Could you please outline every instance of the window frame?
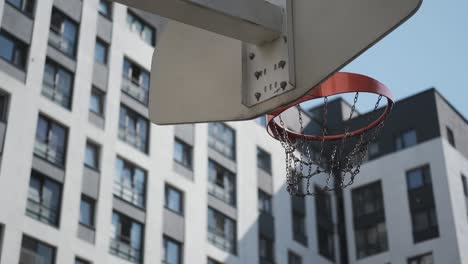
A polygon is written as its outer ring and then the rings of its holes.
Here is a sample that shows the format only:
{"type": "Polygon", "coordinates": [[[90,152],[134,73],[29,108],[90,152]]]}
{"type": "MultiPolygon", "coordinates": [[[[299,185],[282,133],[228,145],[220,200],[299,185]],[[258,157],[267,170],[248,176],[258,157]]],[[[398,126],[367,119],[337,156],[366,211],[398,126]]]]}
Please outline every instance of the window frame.
{"type": "Polygon", "coordinates": [[[288,250],[288,264],[301,264],[303,263],[302,256],[290,250],[288,250]]]}
{"type": "Polygon", "coordinates": [[[193,171],[193,146],[189,144],[177,137],[175,137],[174,140],[174,151],[173,160],[177,163],[190,170],[193,171]],[[180,145],[182,149],[182,155],[184,156],[185,154],[188,155],[188,164],[185,164],[184,161],[181,161],[176,158],[176,151],[177,145],[180,145]]]}
{"type": "Polygon", "coordinates": [[[208,194],[216,198],[233,207],[237,207],[237,179],[236,174],[212,159],[208,159],[208,194]],[[216,191],[218,189],[222,189],[224,195],[221,198],[216,191]],[[220,184],[219,180],[220,172],[222,177],[222,187],[220,184]],[[214,168],[214,175],[212,175],[212,169],[210,168],[214,168]],[[229,186],[225,186],[227,182],[229,186]],[[232,187],[232,190],[229,189],[232,187]]]}
{"type": "Polygon", "coordinates": [[[115,210],[112,210],[112,218],[111,229],[115,229],[115,233],[111,233],[111,239],[110,248],[111,254],[134,263],[143,263],[144,255],[145,243],[145,225],[134,219],[130,217],[115,210]],[[129,247],[133,250],[137,250],[138,254],[137,259],[131,254],[129,254],[128,258],[122,257],[119,253],[118,246],[115,253],[111,250],[115,250],[112,248],[114,240],[116,244],[117,243],[122,243],[129,247]],[[140,243],[140,248],[133,248],[131,244],[132,240],[131,236],[132,232],[131,230],[134,223],[137,227],[138,225],[140,229],[139,239],[140,238],[139,245],[140,243]],[[125,237],[122,232],[123,228],[122,229],[123,224],[127,224],[131,225],[124,228],[129,230],[127,231],[130,233],[130,237],[125,237]],[[114,215],[117,220],[117,226],[114,226],[114,215]]]}
{"type": "Polygon", "coordinates": [[[258,189],[258,209],[260,213],[263,213],[268,215],[273,216],[273,202],[272,195],[271,195],[264,191],[260,189],[258,189]],[[267,208],[267,210],[265,210],[265,206],[262,206],[266,203],[263,201],[266,201],[268,205],[267,208]]]}
{"type": "Polygon", "coordinates": [[[237,222],[233,219],[221,212],[217,210],[212,207],[208,206],[207,215],[208,222],[207,225],[208,233],[207,231],[208,240],[211,244],[220,249],[234,255],[237,255],[238,244],[237,231],[237,222]],[[216,236],[220,237],[225,241],[229,242],[232,246],[232,248],[228,248],[226,245],[222,245],[216,244],[215,238],[211,238],[211,236],[216,236]],[[228,234],[228,230],[225,225],[231,225],[233,234],[228,234]],[[210,211],[214,218],[210,221],[210,211]],[[222,231],[218,225],[222,223],[223,224],[222,231]],[[210,226],[210,223],[213,223],[214,226],[210,226]],[[228,240],[232,237],[232,241],[228,240]]]}
{"type": "Polygon", "coordinates": [[[394,147],[396,151],[404,150],[405,149],[416,145],[419,143],[418,136],[418,132],[415,128],[411,128],[401,131],[394,139],[394,147]],[[415,140],[414,144],[409,143],[405,141],[405,136],[406,134],[414,132],[415,140]]]}
{"type": "Polygon", "coordinates": [[[11,0],[6,0],[5,3],[11,6],[28,17],[32,19],[34,18],[36,7],[36,1],[34,0],[20,0],[22,1],[21,6],[23,7],[18,7],[13,3],[9,1],[11,0]],[[32,2],[31,12],[28,12],[24,9],[26,9],[26,5],[25,3],[29,1],[32,2]]]}
{"type": "Polygon", "coordinates": [[[90,197],[83,194],[81,195],[80,204],[80,210],[79,221],[78,221],[80,225],[84,226],[93,230],[95,230],[96,226],[96,200],[90,197]],[[90,220],[89,218],[90,224],[84,223],[81,220],[81,206],[83,202],[84,202],[88,203],[90,210],[89,214],[90,216],[90,220]]]}
{"type": "Polygon", "coordinates": [[[113,7],[112,2],[110,2],[106,0],[100,0],[98,4],[98,14],[102,16],[111,21],[112,21],[113,13],[113,7]],[[107,6],[108,10],[108,11],[110,13],[106,14],[102,12],[100,7],[102,3],[107,6]]]}
{"type": "Polygon", "coordinates": [[[336,248],[334,242],[335,231],[334,227],[333,212],[333,203],[332,198],[330,194],[326,192],[321,192],[322,189],[316,185],[314,187],[315,193],[319,194],[315,196],[315,207],[317,238],[318,254],[334,262],[336,257],[336,248]],[[328,243],[321,243],[323,237],[325,237],[328,243]],[[331,236],[333,242],[329,245],[328,241],[331,236]]]}
{"type": "Polygon", "coordinates": [[[85,149],[85,153],[84,166],[88,168],[97,172],[100,172],[100,168],[101,164],[100,160],[101,158],[101,145],[90,140],[87,140],[86,142],[85,149]],[[86,159],[86,154],[89,146],[94,151],[94,155],[95,161],[94,159],[95,166],[93,166],[89,164],[87,164],[86,159]]]}
{"type": "Polygon", "coordinates": [[[54,103],[70,111],[72,110],[73,106],[74,91],[75,81],[75,74],[71,71],[62,65],[51,58],[47,57],[46,60],[42,81],[41,95],[48,99],[54,103]],[[63,98],[65,95],[63,89],[60,85],[60,79],[61,75],[59,74],[62,72],[69,76],[70,80],[70,87],[65,87],[68,88],[69,97],[67,97],[67,103],[65,104],[55,99],[56,94],[60,94],[63,98]],[[53,68],[53,73],[54,83],[51,84],[46,82],[46,73],[47,67],[53,68]],[[52,98],[44,92],[44,86],[46,86],[51,89],[52,89],[54,94],[52,98]]]}
{"type": "Polygon", "coordinates": [[[29,45],[15,36],[8,32],[2,28],[0,28],[0,37],[2,37],[6,40],[10,42],[11,42],[13,50],[12,49],[11,60],[0,55],[0,59],[6,62],[21,71],[26,72],[27,72],[29,55],[29,45]],[[16,59],[17,55],[18,56],[22,57],[20,63],[15,63],[16,59]]]}
{"type": "Polygon", "coordinates": [[[258,146],[257,147],[257,168],[265,172],[269,175],[272,175],[272,158],[271,154],[262,148],[258,146]],[[268,159],[265,162],[264,158],[268,159]],[[263,165],[261,165],[265,163],[267,164],[263,165]]]}
{"type": "MultiPolygon", "coordinates": [[[[433,259],[433,255],[432,252],[427,252],[416,256],[410,257],[407,259],[407,263],[409,264],[413,264],[415,260],[416,261],[418,262],[415,264],[424,264],[421,262],[424,257],[431,256],[433,259]]],[[[431,263],[434,264],[434,262],[431,263]]]]}
{"type": "Polygon", "coordinates": [[[215,151],[220,154],[224,157],[235,162],[237,159],[237,147],[236,130],[230,126],[225,123],[221,122],[214,123],[208,123],[208,144],[209,148],[215,151]],[[216,143],[220,144],[225,147],[229,148],[232,153],[232,158],[230,155],[225,153],[217,147],[216,148],[216,143]],[[232,135],[232,146],[228,141],[226,137],[227,133],[232,135]],[[221,129],[223,131],[217,131],[221,129]]]}
{"type": "Polygon", "coordinates": [[[134,206],[143,210],[145,210],[147,205],[147,199],[148,171],[132,162],[120,156],[116,156],[116,163],[115,167],[116,171],[114,177],[114,185],[113,196],[134,206]],[[115,193],[115,185],[121,188],[127,187],[124,182],[124,175],[119,175],[117,169],[117,165],[120,160],[122,163],[122,172],[126,170],[130,171],[131,186],[131,191],[137,195],[140,195],[142,199],[142,206],[133,201],[130,201],[119,195],[115,193]],[[143,177],[144,181],[142,185],[141,192],[142,193],[138,193],[138,187],[136,186],[137,182],[136,175],[137,170],[142,172],[143,177]]]}
{"type": "Polygon", "coordinates": [[[107,67],[108,66],[109,52],[109,44],[100,38],[98,37],[96,38],[95,47],[95,52],[94,61],[102,65],[107,67]],[[103,61],[100,61],[99,57],[96,55],[98,55],[97,50],[98,52],[98,46],[101,46],[104,52],[103,55],[103,61]]]}
{"type": "Polygon", "coordinates": [[[23,233],[21,242],[20,255],[20,260],[21,262],[21,257],[23,250],[27,251],[29,253],[33,252],[36,255],[34,256],[38,255],[37,252],[39,246],[41,246],[49,250],[50,250],[52,264],[56,264],[57,251],[57,247],[47,243],[28,235],[24,233],[23,233]],[[35,249],[31,249],[26,247],[26,243],[30,244],[34,244],[35,249]]]}
{"type": "Polygon", "coordinates": [[[56,126],[59,128],[63,129],[64,138],[63,143],[63,147],[62,152],[63,156],[62,158],[63,162],[61,163],[57,163],[49,160],[48,157],[43,157],[39,154],[36,153],[36,150],[33,151],[35,156],[42,159],[51,164],[62,169],[66,167],[67,152],[68,146],[68,128],[63,125],[55,120],[41,113],[39,113],[36,126],[35,144],[37,143],[38,139],[38,135],[37,135],[39,127],[39,121],[42,119],[46,124],[46,131],[47,137],[46,142],[44,142],[40,141],[40,143],[47,145],[48,149],[50,146],[52,126],[56,126]]]}
{"type": "Polygon", "coordinates": [[[274,243],[273,239],[267,237],[263,235],[259,234],[258,243],[259,243],[258,248],[259,246],[258,252],[260,253],[258,253],[260,261],[264,260],[265,261],[268,263],[274,263],[275,257],[275,250],[274,243]],[[262,241],[264,241],[265,249],[265,256],[262,256],[262,241]]]}
{"type": "Polygon", "coordinates": [[[157,29],[154,27],[148,22],[129,9],[127,9],[127,13],[126,20],[127,27],[130,32],[138,34],[141,40],[149,45],[153,47],[155,46],[157,37],[156,38],[157,33],[157,29]],[[143,34],[145,30],[145,28],[149,29],[152,34],[151,35],[151,39],[149,44],[145,39],[143,34]],[[141,30],[142,31],[138,32],[134,29],[134,25],[135,21],[140,24],[141,24],[141,30]],[[129,20],[131,20],[131,22],[129,25],[129,20]]]}
{"type": "Polygon", "coordinates": [[[171,264],[182,264],[183,262],[183,243],[180,242],[166,235],[163,235],[163,258],[162,263],[167,263],[169,264],[168,260],[167,259],[167,247],[169,243],[173,244],[173,245],[177,246],[178,259],[178,263],[169,263],[171,264]]]}
{"type": "Polygon", "coordinates": [[[456,144],[455,137],[453,130],[448,126],[446,126],[447,139],[449,143],[452,147],[456,148],[456,144]]]}
{"type": "Polygon", "coordinates": [[[172,212],[181,216],[184,216],[185,211],[184,204],[184,192],[177,188],[171,185],[166,183],[165,186],[165,194],[164,207],[168,210],[172,212]],[[179,210],[176,210],[172,208],[170,208],[169,203],[169,191],[173,191],[179,195],[179,205],[178,203],[179,210]]]}
{"type": "Polygon", "coordinates": [[[51,18],[49,27],[48,46],[50,46],[67,57],[73,60],[76,60],[78,47],[80,36],[80,27],[79,22],[76,21],[69,16],[58,8],[53,6],[51,14],[51,18]],[[68,43],[72,42],[73,45],[72,50],[70,55],[65,51],[55,46],[50,44],[50,33],[53,33],[57,35],[62,39],[64,39],[68,43]],[[73,41],[69,39],[64,38],[64,23],[66,22],[74,26],[75,34],[73,41]],[[61,24],[59,29],[53,25],[53,19],[55,12],[61,16],[61,24]]]}
{"type": "Polygon", "coordinates": [[[139,113],[124,104],[120,104],[118,134],[118,138],[122,141],[138,150],[147,155],[149,155],[150,143],[150,126],[151,124],[148,119],[139,113]],[[143,147],[133,144],[127,139],[131,130],[133,134],[133,130],[135,131],[135,135],[130,135],[141,144],[143,145],[143,147]],[[140,123],[143,122],[146,126],[143,132],[140,123]],[[129,125],[132,121],[135,127],[136,128],[131,129],[129,125]],[[142,133],[144,133],[144,139],[142,142],[142,133]],[[125,112],[125,116],[122,117],[123,112],[125,112]],[[123,125],[122,120],[124,123],[123,125]],[[124,133],[124,135],[121,134],[124,133]]]}
{"type": "Polygon", "coordinates": [[[105,117],[105,99],[106,93],[100,89],[94,86],[93,86],[91,90],[90,96],[90,100],[89,111],[90,112],[94,114],[103,118],[105,117]],[[100,108],[98,112],[94,111],[95,110],[91,107],[92,105],[92,100],[93,96],[97,96],[99,100],[99,108],[100,108]]]}

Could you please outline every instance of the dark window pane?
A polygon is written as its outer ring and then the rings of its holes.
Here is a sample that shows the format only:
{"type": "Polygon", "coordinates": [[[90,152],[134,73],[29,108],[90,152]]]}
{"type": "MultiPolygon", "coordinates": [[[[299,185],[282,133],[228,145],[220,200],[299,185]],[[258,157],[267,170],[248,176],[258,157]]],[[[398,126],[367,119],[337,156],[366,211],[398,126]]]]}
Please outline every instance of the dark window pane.
{"type": "Polygon", "coordinates": [[[140,66],[126,58],[124,58],[123,70],[122,91],[131,97],[144,105],[148,105],[148,97],[150,80],[149,79],[149,72],[144,69],[140,66]]]}
{"type": "Polygon", "coordinates": [[[288,264],[302,264],[302,257],[301,257],[298,255],[290,251],[288,253],[288,264]]]}
{"type": "Polygon", "coordinates": [[[100,0],[98,9],[99,13],[100,14],[108,18],[111,18],[112,14],[112,10],[111,3],[109,1],[105,0],[100,0]]]}
{"type": "Polygon", "coordinates": [[[78,36],[78,25],[73,21],[67,17],[62,13],[56,9],[53,9],[52,13],[51,24],[51,29],[49,35],[49,45],[57,49],[65,54],[70,57],[74,58],[75,56],[77,42],[78,36]]]}
{"type": "Polygon", "coordinates": [[[208,170],[208,193],[213,196],[235,207],[236,201],[236,190],[235,175],[223,167],[209,159],[208,170]]]}
{"type": "Polygon", "coordinates": [[[455,142],[455,138],[452,130],[448,127],[446,127],[447,133],[447,138],[450,144],[454,147],[456,147],[455,142]]]}
{"type": "Polygon", "coordinates": [[[121,106],[119,126],[119,138],[125,142],[131,145],[145,153],[149,152],[148,151],[148,136],[149,132],[148,125],[148,120],[143,117],[135,112],[126,107],[122,105],[121,106]]]}
{"type": "Polygon", "coordinates": [[[89,142],[87,142],[85,152],[85,165],[90,168],[97,170],[99,169],[98,160],[99,162],[99,147],[89,142]]]}
{"type": "Polygon", "coordinates": [[[142,258],[143,246],[143,240],[142,242],[143,234],[143,225],[128,217],[114,211],[112,216],[111,239],[110,249],[110,253],[117,256],[135,263],[141,263],[142,258]]]}
{"type": "Polygon", "coordinates": [[[172,211],[173,211],[179,214],[183,214],[183,193],[170,186],[166,186],[166,193],[165,206],[172,211]]]}
{"type": "Polygon", "coordinates": [[[234,221],[223,214],[209,207],[208,210],[208,238],[209,242],[223,250],[231,253],[236,254],[237,244],[236,223],[234,221]]]}
{"type": "Polygon", "coordinates": [[[64,127],[40,115],[38,119],[36,134],[36,141],[35,145],[34,154],[56,165],[60,166],[64,166],[65,159],[66,139],[67,130],[64,127]]]}
{"type": "Polygon", "coordinates": [[[9,62],[15,66],[23,70],[26,68],[26,59],[28,51],[28,45],[23,42],[17,39],[4,31],[0,31],[0,57],[9,62]]]}
{"type": "Polygon", "coordinates": [[[272,211],[272,200],[271,195],[268,194],[260,190],[258,192],[258,201],[259,211],[265,213],[270,214],[270,216],[273,212],[272,211]]]}
{"type": "Polygon", "coordinates": [[[116,176],[114,186],[114,195],[130,203],[139,207],[144,208],[145,204],[146,177],[146,172],[141,169],[135,165],[120,158],[117,158],[116,165],[116,176]]]}
{"type": "Polygon", "coordinates": [[[94,113],[100,116],[103,116],[104,110],[104,94],[96,89],[97,88],[93,88],[91,92],[90,103],[90,105],[89,110],[94,113]]]}
{"type": "Polygon", "coordinates": [[[192,147],[180,140],[176,138],[175,140],[174,147],[174,160],[180,164],[187,168],[192,169],[192,147]]]}
{"type": "Polygon", "coordinates": [[[20,258],[20,263],[31,263],[31,259],[35,259],[33,263],[48,264],[55,264],[55,248],[52,247],[35,239],[25,236],[23,236],[22,240],[22,244],[20,258]]]}
{"type": "Polygon", "coordinates": [[[141,39],[150,45],[154,46],[155,42],[155,29],[131,12],[127,12],[127,24],[130,30],[131,31],[139,35],[141,39]]]}
{"type": "Polygon", "coordinates": [[[71,107],[71,103],[74,77],[72,73],[56,63],[47,59],[45,67],[43,81],[42,94],[54,102],[68,109],[72,108],[71,107]]]}
{"type": "Polygon", "coordinates": [[[210,123],[208,128],[209,130],[209,134],[208,143],[209,147],[217,151],[230,159],[235,160],[235,135],[234,130],[223,123],[210,123]]]}
{"type": "Polygon", "coordinates": [[[262,149],[257,147],[257,167],[261,169],[270,174],[271,174],[271,155],[267,152],[262,149]]]}
{"type": "Polygon", "coordinates": [[[27,215],[41,222],[54,226],[58,226],[60,209],[61,195],[61,190],[62,186],[58,183],[41,174],[33,171],[30,179],[26,212],[27,215]]]}
{"type": "Polygon", "coordinates": [[[25,13],[30,16],[34,15],[33,14],[34,6],[34,0],[7,0],[8,4],[9,3],[21,11],[25,13]]]}
{"type": "Polygon", "coordinates": [[[90,227],[94,227],[94,215],[95,205],[94,207],[95,202],[90,198],[82,196],[80,206],[80,221],[79,219],[80,224],[90,227]]]}
{"type": "Polygon", "coordinates": [[[105,43],[99,40],[96,40],[95,55],[95,60],[100,63],[103,64],[107,64],[108,49],[108,45],[105,43]]]}
{"type": "Polygon", "coordinates": [[[182,263],[181,260],[181,244],[167,237],[164,237],[164,241],[163,256],[164,256],[163,263],[168,264],[178,264],[182,263]]]}

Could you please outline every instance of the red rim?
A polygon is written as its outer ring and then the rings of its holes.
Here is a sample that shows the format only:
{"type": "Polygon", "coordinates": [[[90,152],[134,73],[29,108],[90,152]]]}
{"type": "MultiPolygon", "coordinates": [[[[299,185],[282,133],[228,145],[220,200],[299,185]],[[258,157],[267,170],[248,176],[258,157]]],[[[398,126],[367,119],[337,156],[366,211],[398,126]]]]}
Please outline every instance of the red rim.
{"type": "Polygon", "coordinates": [[[337,140],[362,134],[363,133],[378,126],[389,114],[393,106],[393,97],[390,90],[385,85],[374,79],[364,75],[352,73],[338,72],[321,84],[313,89],[299,100],[282,107],[268,114],[267,115],[268,133],[274,138],[278,140],[284,137],[283,132],[284,130],[289,140],[294,141],[298,138],[303,138],[309,140],[320,141],[324,140],[329,141],[337,140]],[[346,93],[354,93],[356,92],[361,92],[377,94],[387,98],[387,105],[385,110],[382,115],[367,126],[347,133],[323,136],[321,135],[307,135],[295,132],[282,127],[275,120],[276,117],[288,109],[300,103],[325,97],[335,95],[346,93]],[[276,135],[273,131],[277,131],[276,135]]]}

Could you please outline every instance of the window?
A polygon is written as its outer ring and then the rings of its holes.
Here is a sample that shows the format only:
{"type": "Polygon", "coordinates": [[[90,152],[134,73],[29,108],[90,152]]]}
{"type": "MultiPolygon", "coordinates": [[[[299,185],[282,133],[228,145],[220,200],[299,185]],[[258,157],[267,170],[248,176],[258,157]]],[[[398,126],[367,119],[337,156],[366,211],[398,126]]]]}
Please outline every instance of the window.
{"type": "Polygon", "coordinates": [[[148,101],[150,82],[150,76],[149,72],[144,69],[140,66],[126,58],[124,58],[123,73],[122,87],[121,88],[123,92],[144,105],[148,105],[148,101]]]}
{"type": "Polygon", "coordinates": [[[26,263],[54,264],[55,262],[56,249],[55,248],[37,240],[24,235],[23,235],[21,248],[20,259],[19,264],[26,263]]]}
{"type": "Polygon", "coordinates": [[[416,243],[435,238],[439,236],[438,224],[433,191],[429,165],[426,165],[406,172],[407,185],[408,189],[408,196],[411,214],[413,233],[413,241],[416,243]]]}
{"type": "Polygon", "coordinates": [[[233,206],[237,205],[236,204],[236,190],[235,175],[220,165],[209,159],[208,166],[208,193],[213,196],[233,206]]]}
{"type": "Polygon", "coordinates": [[[395,139],[395,144],[396,150],[399,150],[407,148],[417,144],[417,134],[415,130],[413,129],[411,130],[409,130],[402,133],[395,139]]]}
{"type": "Polygon", "coordinates": [[[3,244],[4,229],[4,225],[0,223],[0,259],[1,259],[3,244]]]}
{"type": "Polygon", "coordinates": [[[208,129],[209,127],[209,131],[208,146],[217,151],[225,156],[230,159],[235,160],[235,135],[234,130],[223,123],[210,123],[208,129]]]}
{"type": "Polygon", "coordinates": [[[108,56],[108,44],[103,41],[99,39],[96,39],[95,54],[95,58],[96,62],[106,65],[107,64],[108,56]]]}
{"type": "Polygon", "coordinates": [[[104,102],[105,94],[101,91],[98,89],[93,87],[91,91],[91,93],[89,111],[99,116],[103,117],[104,115],[104,102]]]}
{"type": "Polygon", "coordinates": [[[288,253],[288,264],[302,264],[302,257],[298,255],[297,254],[290,251],[288,253]]]}
{"type": "Polygon", "coordinates": [[[354,189],[352,191],[353,215],[354,228],[355,234],[356,254],[358,259],[377,254],[388,250],[388,244],[382,191],[380,180],[354,189]]]}
{"type": "Polygon", "coordinates": [[[192,170],[192,146],[191,146],[175,137],[174,152],[174,160],[178,163],[191,170],[192,170]]]}
{"type": "Polygon", "coordinates": [[[24,71],[26,68],[26,64],[28,53],[28,45],[14,37],[1,29],[0,34],[0,58],[1,58],[7,61],[18,68],[24,71]]]}
{"type": "Polygon", "coordinates": [[[58,166],[63,167],[65,164],[65,158],[67,135],[67,130],[61,125],[41,115],[39,115],[37,126],[35,147],[34,150],[34,154],[58,166]]]}
{"type": "Polygon", "coordinates": [[[113,18],[112,17],[112,6],[111,2],[110,2],[106,0],[100,0],[99,3],[98,10],[99,14],[100,14],[105,17],[109,19],[113,18]]]}
{"type": "Polygon", "coordinates": [[[332,261],[336,260],[335,259],[334,244],[334,224],[332,214],[332,207],[331,194],[324,192],[320,192],[320,188],[317,186],[315,186],[315,193],[319,193],[315,198],[315,202],[316,220],[317,232],[318,250],[319,254],[332,261]]]}
{"type": "Polygon", "coordinates": [[[94,170],[99,171],[99,164],[100,148],[99,146],[95,144],[88,141],[86,144],[85,155],[85,160],[84,162],[86,167],[90,168],[94,170]]]}
{"type": "Polygon", "coordinates": [[[91,264],[91,262],[84,260],[80,258],[75,258],[75,264],[91,264]]]}
{"type": "Polygon", "coordinates": [[[267,126],[266,121],[267,121],[266,119],[266,115],[263,115],[261,116],[257,118],[256,117],[256,121],[255,119],[256,123],[263,127],[266,127],[267,126]]]}
{"type": "Polygon", "coordinates": [[[61,184],[35,171],[32,171],[30,179],[26,211],[26,215],[27,215],[37,220],[50,225],[58,227],[59,223],[60,208],[62,187],[61,184]]]}
{"type": "Polygon", "coordinates": [[[33,16],[34,10],[34,0],[6,0],[6,2],[13,6],[22,12],[29,16],[33,16]]]}
{"type": "Polygon", "coordinates": [[[433,257],[432,253],[428,253],[426,254],[414,257],[408,259],[408,264],[434,264],[433,257]]]}
{"type": "Polygon", "coordinates": [[[463,191],[465,199],[465,204],[467,212],[468,215],[468,181],[466,176],[462,174],[461,175],[462,185],[463,187],[463,191]]]}
{"type": "Polygon", "coordinates": [[[140,36],[140,38],[148,44],[152,46],[156,45],[155,44],[155,29],[147,23],[133,13],[128,10],[127,17],[127,25],[130,30],[140,36]]]}
{"type": "Polygon", "coordinates": [[[54,8],[52,14],[50,29],[49,38],[49,45],[55,48],[63,53],[68,56],[73,58],[75,57],[78,35],[78,27],[77,23],[68,18],[66,15],[54,8]]]}
{"type": "Polygon", "coordinates": [[[168,185],[166,185],[165,190],[165,207],[170,210],[178,214],[183,215],[183,193],[180,191],[168,185]]]}
{"type": "Polygon", "coordinates": [[[293,208],[292,215],[292,217],[293,239],[297,242],[301,243],[302,245],[307,246],[307,240],[306,223],[305,221],[306,217],[305,213],[293,208]]]}
{"type": "Polygon", "coordinates": [[[71,107],[71,102],[73,89],[73,85],[74,77],[72,73],[56,63],[48,59],[46,61],[43,83],[42,94],[54,102],[68,109],[72,108],[71,107]]]}
{"type": "Polygon", "coordinates": [[[142,169],[135,165],[118,157],[116,163],[116,177],[114,187],[114,195],[128,202],[141,208],[145,207],[146,178],[146,172],[142,169]]]}
{"type": "Polygon", "coordinates": [[[207,262],[207,264],[222,264],[222,263],[213,259],[208,257],[207,262]]]}
{"type": "Polygon", "coordinates": [[[95,224],[95,200],[91,198],[84,195],[83,194],[81,198],[80,209],[80,216],[79,223],[82,225],[89,227],[94,228],[95,224]]]}
{"type": "Polygon", "coordinates": [[[110,253],[119,257],[127,260],[134,263],[143,263],[142,257],[143,247],[143,225],[132,219],[114,211],[112,215],[111,239],[110,248],[110,253]]]}
{"type": "Polygon", "coordinates": [[[223,250],[231,253],[236,254],[237,247],[237,243],[236,222],[218,211],[208,207],[208,241],[217,247],[223,250]]]}
{"type": "Polygon", "coordinates": [[[273,263],[274,257],[274,250],[273,241],[270,239],[261,235],[259,237],[259,254],[260,262],[261,264],[263,260],[264,261],[269,263],[273,263]]]}
{"type": "Polygon", "coordinates": [[[269,174],[271,174],[271,156],[269,153],[258,147],[257,148],[257,167],[261,169],[269,174]]]}
{"type": "Polygon", "coordinates": [[[123,105],[122,104],[120,108],[119,129],[119,138],[125,142],[133,146],[143,152],[148,154],[149,128],[148,120],[142,116],[132,110],[131,110],[123,105]]]}
{"type": "Polygon", "coordinates": [[[6,123],[8,115],[9,105],[9,95],[8,95],[4,93],[0,92],[0,122],[2,122],[6,123]]]}
{"type": "Polygon", "coordinates": [[[271,195],[268,194],[259,189],[258,192],[258,208],[260,213],[265,213],[271,215],[273,215],[272,203],[272,199],[271,195]]]}
{"type": "Polygon", "coordinates": [[[452,130],[448,127],[446,127],[447,135],[448,142],[455,148],[456,147],[454,134],[452,130]]]}
{"type": "Polygon", "coordinates": [[[164,260],[163,258],[162,263],[167,264],[181,264],[182,262],[182,244],[166,236],[164,236],[163,241],[163,246],[164,246],[163,250],[163,254],[164,260]]]}

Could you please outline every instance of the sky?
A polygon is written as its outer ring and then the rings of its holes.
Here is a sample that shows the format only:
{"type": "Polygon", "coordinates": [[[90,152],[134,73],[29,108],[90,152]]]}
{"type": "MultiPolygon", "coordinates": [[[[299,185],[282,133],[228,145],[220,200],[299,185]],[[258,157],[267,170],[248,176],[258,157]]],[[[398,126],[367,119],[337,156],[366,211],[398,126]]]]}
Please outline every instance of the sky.
{"type": "MultiPolygon", "coordinates": [[[[396,100],[406,97],[432,87],[436,88],[468,119],[468,0],[423,0],[423,4],[417,13],[404,24],[390,34],[344,68],[342,71],[353,72],[368,75],[384,83],[391,89],[396,100]]],[[[374,102],[368,101],[369,109],[359,109],[363,111],[369,110],[374,102]]]]}

